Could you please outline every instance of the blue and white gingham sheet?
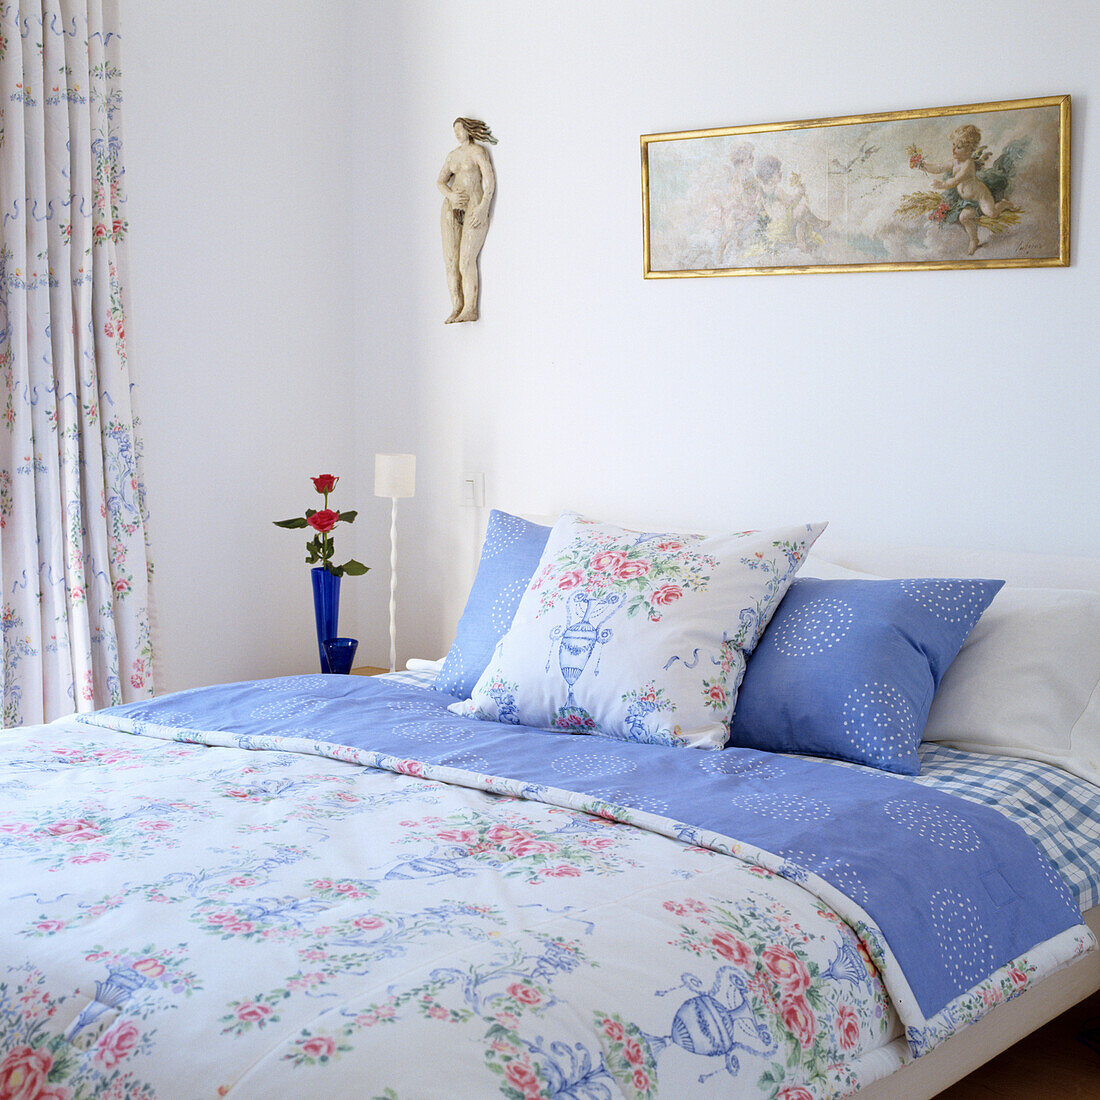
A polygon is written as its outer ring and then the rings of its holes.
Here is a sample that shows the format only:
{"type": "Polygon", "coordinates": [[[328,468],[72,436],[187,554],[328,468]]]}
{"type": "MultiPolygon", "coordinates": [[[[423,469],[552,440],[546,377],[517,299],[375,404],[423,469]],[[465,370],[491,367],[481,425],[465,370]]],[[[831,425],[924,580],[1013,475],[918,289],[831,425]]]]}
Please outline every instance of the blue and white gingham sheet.
{"type": "MultiPolygon", "coordinates": [[[[919,750],[922,772],[919,776],[896,776],[995,808],[1020,825],[1059,870],[1083,911],[1100,903],[1100,788],[1051,764],[1025,759],[961,751],[932,743],[923,743],[919,750]]],[[[416,661],[414,669],[385,675],[406,684],[432,688],[440,663],[416,661]]],[[[839,765],[875,772],[858,764],[839,765]]]]}
{"type": "Polygon", "coordinates": [[[923,773],[912,781],[996,808],[1022,827],[1063,875],[1083,911],[1100,903],[1100,788],[1049,763],[1025,759],[967,752],[925,742],[919,749],[923,773]]]}

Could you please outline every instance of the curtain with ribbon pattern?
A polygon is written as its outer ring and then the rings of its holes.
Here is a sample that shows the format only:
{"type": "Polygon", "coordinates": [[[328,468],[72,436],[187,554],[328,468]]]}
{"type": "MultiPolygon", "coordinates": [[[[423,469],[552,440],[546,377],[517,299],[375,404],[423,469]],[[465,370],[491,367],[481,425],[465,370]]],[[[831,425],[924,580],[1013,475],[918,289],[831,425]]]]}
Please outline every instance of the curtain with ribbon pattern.
{"type": "Polygon", "coordinates": [[[33,723],[153,694],[144,491],[126,348],[126,233],[117,0],[0,0],[0,452],[0,621],[3,633],[3,725],[33,723]]]}

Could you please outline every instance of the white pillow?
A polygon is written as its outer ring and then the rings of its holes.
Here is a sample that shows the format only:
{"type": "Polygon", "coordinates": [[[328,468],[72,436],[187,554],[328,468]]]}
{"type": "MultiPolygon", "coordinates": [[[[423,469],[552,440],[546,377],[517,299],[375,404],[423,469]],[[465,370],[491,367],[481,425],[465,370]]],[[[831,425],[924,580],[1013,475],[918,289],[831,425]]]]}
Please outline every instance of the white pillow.
{"type": "Polygon", "coordinates": [[[751,652],[824,524],[712,537],[630,531],[566,513],[555,524],[511,626],[500,642],[468,701],[450,706],[454,712],[487,719],[654,743],[717,747],[724,745],[747,653],[751,652]]]}
{"type": "MultiPolygon", "coordinates": [[[[941,680],[922,738],[962,750],[1042,760],[1100,785],[1100,594],[1092,591],[1005,586],[995,597],[941,680]]],[[[875,579],[871,576],[810,556],[798,575],[825,579],[875,579]]]]}
{"type": "Polygon", "coordinates": [[[966,750],[1032,758],[1052,763],[1100,785],[1100,593],[1078,590],[1004,587],[994,599],[943,678],[929,715],[923,738],[966,750]]]}

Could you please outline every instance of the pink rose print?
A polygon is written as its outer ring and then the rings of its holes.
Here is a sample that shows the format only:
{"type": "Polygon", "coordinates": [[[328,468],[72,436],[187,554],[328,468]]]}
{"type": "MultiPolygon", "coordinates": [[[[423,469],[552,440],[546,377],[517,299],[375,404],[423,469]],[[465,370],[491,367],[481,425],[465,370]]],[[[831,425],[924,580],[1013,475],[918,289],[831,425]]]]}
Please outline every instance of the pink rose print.
{"type": "Polygon", "coordinates": [[[487,831],[486,835],[489,840],[498,843],[519,839],[529,839],[531,835],[515,828],[503,825],[495,825],[487,831]]]}
{"type": "Polygon", "coordinates": [[[590,837],[588,838],[582,838],[579,843],[591,850],[603,850],[614,845],[614,840],[607,837],[590,837]]]}
{"type": "Polygon", "coordinates": [[[384,926],[384,922],[376,917],[360,917],[353,922],[353,926],[358,929],[366,931],[375,930],[384,926]]]}
{"type": "Polygon", "coordinates": [[[35,1100],[44,1093],[47,1085],[47,1076],[53,1064],[53,1057],[44,1049],[32,1050],[28,1045],[12,1048],[0,1063],[0,1100],[35,1100]]]}
{"type": "Polygon", "coordinates": [[[423,772],[423,766],[420,762],[412,760],[402,760],[397,763],[395,770],[401,773],[416,776],[422,776],[423,772]]]}
{"type": "Polygon", "coordinates": [[[237,887],[246,887],[254,885],[256,881],[254,878],[247,876],[234,876],[228,879],[228,884],[237,887]]]}
{"type": "Polygon", "coordinates": [[[131,1053],[138,1044],[140,1033],[134,1024],[128,1021],[123,1021],[103,1036],[97,1045],[96,1058],[107,1069],[113,1068],[131,1053]]]}
{"type": "Polygon", "coordinates": [[[723,687],[719,684],[714,684],[709,687],[707,693],[708,697],[716,703],[723,705],[727,702],[727,694],[723,687]]]}
{"type": "Polygon", "coordinates": [[[154,979],[163,975],[165,971],[165,967],[156,958],[148,957],[137,961],[132,965],[132,969],[141,975],[150,979],[154,979]]]}
{"type": "Polygon", "coordinates": [[[559,580],[557,586],[560,590],[567,591],[578,587],[584,583],[584,575],[578,570],[572,570],[562,575],[559,580]]]}
{"type": "Polygon", "coordinates": [[[81,853],[71,857],[68,862],[72,864],[83,864],[94,863],[104,861],[110,858],[107,852],[99,851],[93,851],[91,852],[81,853]]]}
{"type": "Polygon", "coordinates": [[[537,989],[525,983],[521,983],[517,982],[507,987],[509,994],[513,996],[519,1002],[526,1005],[535,1005],[541,1003],[542,996],[537,989]]]}
{"type": "Polygon", "coordinates": [[[83,819],[56,822],[46,827],[46,832],[53,836],[72,842],[81,842],[101,839],[102,835],[93,822],[83,819]]]}
{"type": "Polygon", "coordinates": [[[620,568],[627,560],[626,555],[620,551],[604,551],[591,559],[591,568],[598,572],[618,572],[620,568]]]}
{"type": "Polygon", "coordinates": [[[463,843],[468,843],[472,841],[476,838],[476,834],[473,830],[455,829],[448,829],[446,830],[438,831],[436,835],[439,839],[463,843]]]}
{"type": "Polygon", "coordinates": [[[236,1016],[245,1023],[262,1023],[270,1017],[273,1011],[269,1006],[252,1002],[244,1002],[236,1008],[236,1016]]]}
{"type": "Polygon", "coordinates": [[[314,1036],[300,1043],[303,1052],[312,1058],[318,1059],[332,1056],[336,1050],[336,1042],[331,1036],[314,1036]]]}
{"type": "Polygon", "coordinates": [[[782,997],[779,1002],[780,1015],[784,1025],[795,1037],[803,1047],[812,1047],[816,1028],[816,1018],[804,997],[799,995],[791,997],[782,997]]]}
{"type": "Polygon", "coordinates": [[[777,1100],[814,1100],[813,1094],[803,1086],[787,1086],[781,1089],[777,1095],[777,1100]]]}
{"type": "Polygon", "coordinates": [[[648,1090],[650,1086],[650,1081],[646,1073],[640,1069],[636,1069],[632,1077],[632,1081],[634,1088],[640,1092],[644,1092],[648,1090]]]}
{"type": "Polygon", "coordinates": [[[553,868],[549,868],[543,871],[543,874],[553,877],[581,877],[581,870],[569,865],[563,864],[553,868]]]}
{"type": "Polygon", "coordinates": [[[505,1077],[513,1086],[525,1094],[533,1093],[537,1095],[539,1088],[539,1081],[537,1076],[528,1065],[514,1061],[507,1064],[505,1071],[505,1077]]]}
{"type": "Polygon", "coordinates": [[[623,1054],[626,1060],[633,1066],[639,1066],[643,1064],[644,1060],[644,1055],[641,1047],[636,1040],[629,1038],[624,1044],[623,1054]]]}
{"type": "Polygon", "coordinates": [[[532,838],[523,838],[506,843],[505,848],[507,853],[518,858],[536,854],[552,854],[557,852],[557,847],[552,843],[532,838]]]}
{"type": "Polygon", "coordinates": [[[39,922],[34,926],[37,930],[47,934],[52,934],[65,928],[65,922],[58,920],[44,920],[39,922]]]}
{"type": "Polygon", "coordinates": [[[748,945],[726,932],[721,932],[712,937],[711,942],[717,952],[723,957],[732,961],[739,966],[745,966],[753,960],[753,953],[748,945]]]}
{"type": "Polygon", "coordinates": [[[769,945],[762,953],[762,959],[766,968],[775,981],[784,996],[789,997],[798,995],[808,988],[811,982],[810,976],[803,963],[787,948],[777,945],[769,945]]]}
{"type": "Polygon", "coordinates": [[[683,591],[680,585],[672,584],[664,584],[655,590],[652,594],[650,598],[651,603],[656,606],[666,606],[674,602],[682,597],[683,591]]]}
{"type": "Polygon", "coordinates": [[[838,1009],[836,1021],[836,1026],[839,1042],[842,1049],[849,1051],[853,1049],[858,1041],[860,1032],[858,1017],[854,1009],[850,1005],[842,1004],[838,1009]]]}
{"type": "Polygon", "coordinates": [[[624,1037],[625,1032],[621,1024],[606,1017],[603,1021],[603,1028],[604,1034],[614,1041],[621,1041],[624,1037]]]}
{"type": "Polygon", "coordinates": [[[1028,977],[1020,970],[1014,966],[1009,969],[1009,976],[1014,986],[1018,989],[1023,989],[1028,983],[1028,977]]]}
{"type": "Polygon", "coordinates": [[[648,574],[650,570],[650,566],[648,562],[637,560],[624,562],[615,572],[616,575],[619,579],[626,580],[634,579],[648,574]]]}

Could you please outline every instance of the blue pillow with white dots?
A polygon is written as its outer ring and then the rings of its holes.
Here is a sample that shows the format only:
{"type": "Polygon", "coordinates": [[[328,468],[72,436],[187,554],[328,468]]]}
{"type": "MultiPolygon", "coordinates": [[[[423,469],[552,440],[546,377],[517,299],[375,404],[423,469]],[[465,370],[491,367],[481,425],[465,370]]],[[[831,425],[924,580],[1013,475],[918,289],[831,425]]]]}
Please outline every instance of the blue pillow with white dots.
{"type": "Polygon", "coordinates": [[[477,574],[456,632],[456,637],[434,683],[436,689],[467,700],[500,641],[511,625],[522,597],[538,565],[551,529],[495,509],[490,514],[477,574]]]}
{"type": "Polygon", "coordinates": [[[730,746],[830,757],[911,776],[921,773],[917,751],[934,696],[943,675],[1004,582],[978,579],[820,580],[805,578],[794,581],[748,663],[731,723],[730,746]]]}

